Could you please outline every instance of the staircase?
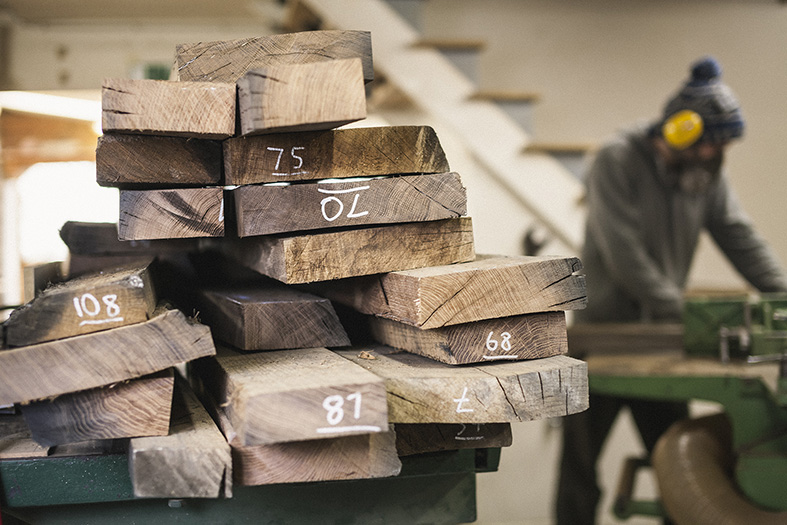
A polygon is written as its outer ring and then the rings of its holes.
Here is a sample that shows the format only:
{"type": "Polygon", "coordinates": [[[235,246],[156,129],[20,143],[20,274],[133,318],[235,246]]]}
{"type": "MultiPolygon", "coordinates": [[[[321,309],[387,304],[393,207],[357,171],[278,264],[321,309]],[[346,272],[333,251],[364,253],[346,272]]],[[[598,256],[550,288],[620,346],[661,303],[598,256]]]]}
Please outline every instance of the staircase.
{"type": "Polygon", "coordinates": [[[435,127],[453,169],[459,172],[467,187],[479,251],[523,253],[523,245],[540,246],[545,254],[578,254],[583,234],[584,214],[581,204],[583,189],[577,174],[577,160],[585,155],[582,149],[544,149],[535,144],[531,134],[529,109],[537,96],[505,93],[483,93],[478,91],[474,58],[483,46],[477,41],[458,43],[425,41],[417,30],[422,0],[300,0],[300,12],[308,12],[311,25],[318,19],[321,28],[368,30],[372,35],[373,57],[376,75],[373,85],[388,91],[398,103],[370,107],[370,115],[377,115],[390,124],[426,124],[435,127]],[[495,244],[486,249],[482,240],[493,237],[495,244]],[[474,196],[480,205],[473,207],[474,196]],[[534,243],[534,237],[543,239],[534,243]]]}

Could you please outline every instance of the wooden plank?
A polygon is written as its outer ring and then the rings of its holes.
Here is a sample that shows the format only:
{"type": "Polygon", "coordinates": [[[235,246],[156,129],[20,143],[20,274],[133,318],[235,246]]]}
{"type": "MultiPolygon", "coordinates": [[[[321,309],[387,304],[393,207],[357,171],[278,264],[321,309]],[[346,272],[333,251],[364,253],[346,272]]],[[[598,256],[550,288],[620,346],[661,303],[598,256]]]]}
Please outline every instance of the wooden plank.
{"type": "Polygon", "coordinates": [[[566,356],[556,356],[533,360],[491,363],[483,365],[456,367],[388,347],[379,345],[335,351],[342,356],[383,378],[388,396],[388,416],[391,423],[498,423],[535,420],[581,412],[588,407],[587,365],[583,362],[566,356]]]}
{"type": "Polygon", "coordinates": [[[263,274],[288,284],[322,281],[427,266],[451,264],[474,259],[472,222],[469,216],[457,219],[403,224],[297,236],[270,236],[242,239],[229,248],[236,259],[242,264],[263,274]]]}
{"type": "Polygon", "coordinates": [[[230,138],[224,141],[224,153],[225,175],[227,184],[239,185],[272,182],[418,173],[441,173],[450,171],[449,165],[434,129],[427,126],[374,126],[312,132],[287,133],[230,138]]]}
{"type": "Polygon", "coordinates": [[[144,436],[168,435],[174,380],[173,374],[170,370],[163,372],[103,387],[63,395],[53,399],[22,405],[21,410],[35,441],[44,446],[51,446],[97,439],[111,439],[144,436]]]}
{"type": "Polygon", "coordinates": [[[203,382],[216,401],[224,407],[241,444],[248,445],[271,444],[387,431],[388,425],[384,386],[380,378],[323,348],[288,350],[246,354],[220,347],[215,358],[197,363],[203,382]]]}
{"type": "Polygon", "coordinates": [[[117,223],[66,221],[60,229],[60,237],[68,248],[71,255],[102,256],[109,256],[128,255],[138,259],[149,258],[164,254],[179,253],[190,251],[197,251],[197,239],[163,240],[145,240],[129,242],[119,240],[117,223]]]}
{"type": "Polygon", "coordinates": [[[396,446],[399,456],[405,456],[450,450],[457,450],[471,448],[490,448],[507,447],[511,445],[513,440],[510,423],[463,424],[416,423],[412,424],[403,423],[394,425],[396,436],[396,446]]]}
{"type": "Polygon", "coordinates": [[[385,275],[348,280],[341,283],[322,283],[317,289],[319,294],[364,313],[392,319],[426,329],[493,318],[548,311],[564,311],[584,308],[587,303],[584,276],[575,274],[583,267],[577,257],[480,255],[472,262],[443,266],[432,265],[405,271],[396,271],[385,275]]]}
{"type": "Polygon", "coordinates": [[[371,35],[368,31],[325,30],[283,34],[226,41],[189,43],[176,45],[176,64],[179,79],[193,81],[235,82],[248,70],[274,65],[299,64],[350,58],[358,58],[362,60],[364,82],[371,82],[374,78],[372,62],[371,35]]]}
{"type": "Polygon", "coordinates": [[[120,132],[216,139],[222,139],[232,136],[235,131],[236,85],[227,83],[205,82],[179,82],[145,79],[110,78],[104,80],[102,87],[102,127],[105,132],[120,132]]]}
{"type": "Polygon", "coordinates": [[[120,210],[118,226],[118,236],[121,241],[209,237],[224,237],[224,206],[223,189],[219,187],[198,188],[143,190],[120,190],[120,210]]]}
{"type": "Polygon", "coordinates": [[[29,167],[40,162],[63,162],[94,161],[97,134],[92,121],[16,110],[6,105],[0,114],[0,142],[2,146],[0,153],[0,166],[4,178],[14,178],[20,175],[29,167]]]}
{"type": "Polygon", "coordinates": [[[545,312],[479,321],[424,330],[414,326],[379,317],[369,317],[371,332],[375,340],[383,344],[449,364],[463,364],[507,360],[533,359],[568,353],[565,314],[561,312],[545,312]]]}
{"type": "Polygon", "coordinates": [[[208,410],[214,417],[231,447],[233,459],[233,482],[237,485],[262,485],[285,483],[378,478],[398,475],[401,470],[401,462],[398,458],[395,435],[391,431],[323,439],[264,445],[241,445],[229,419],[223,409],[215,406],[208,406],[208,410]]]}
{"type": "Polygon", "coordinates": [[[238,187],[231,192],[237,220],[238,235],[242,237],[351,226],[374,225],[439,220],[464,216],[467,212],[466,192],[457,173],[442,173],[380,178],[342,179],[327,182],[289,185],[247,185],[238,187]]]}
{"type": "Polygon", "coordinates": [[[593,355],[643,353],[664,353],[669,354],[682,353],[684,349],[684,323],[575,323],[567,331],[570,355],[581,358],[593,355]]]}
{"type": "Polygon", "coordinates": [[[32,439],[32,435],[30,430],[22,415],[0,415],[0,460],[7,459],[18,459],[38,457],[46,457],[48,454],[48,447],[43,447],[32,439]]]}
{"type": "Polygon", "coordinates": [[[104,331],[20,348],[0,351],[0,404],[25,402],[106,385],[152,373],[199,358],[215,354],[215,348],[208,327],[189,320],[179,311],[162,308],[157,309],[150,321],[104,331]]]}
{"type": "Polygon", "coordinates": [[[248,71],[237,82],[240,133],[244,135],[264,133],[331,129],[366,117],[366,103],[361,61],[357,58],[334,61],[292,65],[272,66],[248,71]]]}
{"type": "Polygon", "coordinates": [[[255,282],[209,287],[199,291],[194,307],[198,310],[201,321],[210,326],[214,337],[240,350],[276,350],[280,349],[348,346],[350,341],[329,300],[284,285],[276,281],[266,279],[255,282]]]}
{"type": "Polygon", "coordinates": [[[215,498],[232,496],[232,464],[230,448],[228,443],[196,396],[184,381],[178,381],[173,403],[171,423],[168,436],[144,437],[130,439],[128,451],[130,474],[135,496],[142,498],[215,498]]]}
{"type": "Polygon", "coordinates": [[[116,133],[107,133],[98,138],[96,153],[96,180],[99,185],[129,189],[142,189],[165,186],[172,187],[221,185],[223,181],[222,173],[223,167],[222,145],[220,141],[175,137],[137,135],[116,133]]]}
{"type": "Polygon", "coordinates": [[[22,307],[13,311],[6,323],[6,343],[10,346],[23,346],[81,335],[146,321],[155,309],[157,300],[148,263],[141,265],[121,268],[111,272],[88,275],[49,287],[36,298],[22,307]]]}
{"type": "Polygon", "coordinates": [[[26,265],[23,269],[24,293],[24,302],[26,303],[32,300],[51,284],[59,283],[64,279],[63,262],[61,261],[52,262],[32,265],[26,265]]]}

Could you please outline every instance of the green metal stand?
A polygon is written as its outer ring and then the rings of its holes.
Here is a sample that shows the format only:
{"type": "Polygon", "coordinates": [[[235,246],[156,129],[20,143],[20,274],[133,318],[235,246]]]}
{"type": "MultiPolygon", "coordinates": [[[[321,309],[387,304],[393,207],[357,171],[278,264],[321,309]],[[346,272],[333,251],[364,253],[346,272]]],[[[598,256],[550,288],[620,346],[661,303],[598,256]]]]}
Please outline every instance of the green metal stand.
{"type": "Polygon", "coordinates": [[[128,471],[127,457],[123,454],[64,458],[47,458],[0,461],[0,503],[5,517],[14,517],[25,522],[39,524],[56,523],[60,524],[149,523],[264,523],[405,524],[429,523],[440,524],[466,523],[476,520],[475,473],[496,471],[499,465],[500,449],[472,449],[404,457],[402,473],[396,477],[365,480],[286,484],[252,487],[234,487],[232,499],[196,499],[178,500],[134,498],[128,471]]]}

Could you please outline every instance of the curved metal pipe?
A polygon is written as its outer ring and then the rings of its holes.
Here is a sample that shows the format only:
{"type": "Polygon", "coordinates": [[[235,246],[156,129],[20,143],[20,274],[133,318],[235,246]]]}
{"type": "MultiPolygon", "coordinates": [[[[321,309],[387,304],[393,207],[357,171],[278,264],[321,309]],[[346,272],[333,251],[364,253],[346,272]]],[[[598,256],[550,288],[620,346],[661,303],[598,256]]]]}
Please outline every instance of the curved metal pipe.
{"type": "Polygon", "coordinates": [[[732,476],[734,463],[731,442],[732,431],[730,422],[724,413],[699,418],[683,420],[673,425],[658,441],[651,459],[658,483],[663,505],[671,518],[679,525],[787,525],[787,512],[769,512],[753,505],[736,489],[732,476]]]}

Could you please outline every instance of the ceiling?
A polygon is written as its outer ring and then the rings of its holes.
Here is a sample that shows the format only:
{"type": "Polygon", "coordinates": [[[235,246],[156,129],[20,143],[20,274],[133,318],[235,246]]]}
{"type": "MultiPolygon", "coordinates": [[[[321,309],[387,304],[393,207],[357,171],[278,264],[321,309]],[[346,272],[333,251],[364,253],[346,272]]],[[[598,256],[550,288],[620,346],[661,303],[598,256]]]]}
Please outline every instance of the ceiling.
{"type": "Polygon", "coordinates": [[[89,0],[0,0],[0,16],[15,22],[34,24],[90,23],[105,23],[116,20],[179,21],[203,21],[224,22],[234,20],[243,20],[248,21],[250,17],[274,17],[282,8],[283,1],[277,0],[89,0]]]}

